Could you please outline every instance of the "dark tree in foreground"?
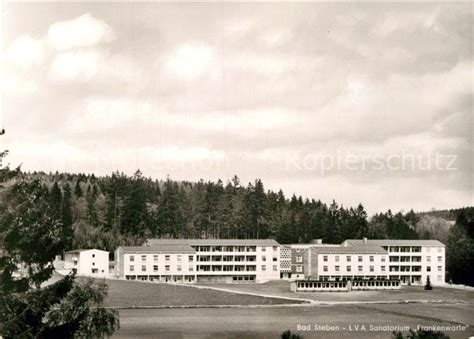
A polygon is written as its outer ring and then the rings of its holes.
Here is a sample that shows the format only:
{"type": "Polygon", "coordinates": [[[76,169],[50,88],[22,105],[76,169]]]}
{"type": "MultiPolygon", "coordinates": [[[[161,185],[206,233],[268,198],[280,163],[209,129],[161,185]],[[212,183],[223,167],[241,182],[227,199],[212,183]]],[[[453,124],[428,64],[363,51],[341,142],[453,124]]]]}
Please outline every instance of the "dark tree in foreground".
{"type": "Polygon", "coordinates": [[[403,333],[398,331],[399,332],[393,332],[393,338],[398,339],[449,339],[450,337],[442,332],[439,331],[423,330],[414,331],[410,329],[409,333],[407,335],[403,335],[403,333]]]}
{"type": "Polygon", "coordinates": [[[18,175],[19,171],[11,171],[7,168],[0,168],[0,336],[7,338],[61,338],[84,337],[102,337],[111,335],[119,326],[118,313],[114,310],[103,309],[103,302],[106,291],[106,285],[95,285],[91,282],[76,282],[74,276],[70,275],[50,284],[50,280],[54,271],[53,263],[55,256],[64,252],[67,236],[62,220],[59,186],[53,188],[54,195],[50,195],[47,188],[38,180],[29,181],[17,180],[13,184],[11,179],[18,175]]]}
{"type": "Polygon", "coordinates": [[[302,336],[297,334],[293,334],[289,329],[281,334],[281,339],[303,339],[303,337],[302,336]]]}
{"type": "Polygon", "coordinates": [[[455,224],[451,229],[449,234],[447,250],[447,270],[454,284],[465,284],[470,286],[474,286],[474,207],[461,209],[458,213],[455,224]]]}

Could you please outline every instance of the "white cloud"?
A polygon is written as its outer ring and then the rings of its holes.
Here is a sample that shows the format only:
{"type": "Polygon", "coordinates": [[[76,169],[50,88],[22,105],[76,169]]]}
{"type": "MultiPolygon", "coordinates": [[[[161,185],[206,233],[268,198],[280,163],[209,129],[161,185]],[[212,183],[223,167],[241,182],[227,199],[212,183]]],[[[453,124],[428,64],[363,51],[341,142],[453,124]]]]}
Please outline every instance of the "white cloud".
{"type": "Polygon", "coordinates": [[[73,48],[84,47],[90,47],[98,44],[102,42],[110,42],[115,39],[115,35],[111,27],[104,22],[95,18],[89,14],[85,14],[77,18],[70,20],[58,22],[50,26],[48,32],[48,41],[54,48],[61,51],[73,48]]]}
{"type": "Polygon", "coordinates": [[[127,122],[145,120],[151,111],[151,105],[144,102],[137,102],[124,98],[116,97],[114,98],[90,98],[85,101],[83,107],[72,120],[69,125],[69,129],[73,131],[85,132],[90,131],[105,130],[114,128],[127,122]]]}
{"type": "Polygon", "coordinates": [[[213,60],[214,54],[212,49],[205,45],[201,44],[187,43],[179,46],[173,54],[169,58],[167,64],[168,68],[174,73],[178,75],[178,76],[187,80],[191,80],[203,74],[210,66],[213,60]]]}
{"type": "Polygon", "coordinates": [[[9,69],[5,69],[2,76],[0,80],[2,93],[7,95],[18,96],[22,96],[31,95],[35,94],[38,90],[38,86],[36,82],[30,79],[26,79],[15,72],[13,72],[9,69]]]}
{"type": "Polygon", "coordinates": [[[95,51],[72,51],[60,53],[56,56],[51,65],[50,74],[51,78],[55,80],[69,80],[78,79],[90,80],[98,72],[101,55],[95,51]]]}
{"type": "Polygon", "coordinates": [[[287,29],[281,29],[279,30],[273,30],[265,33],[260,36],[259,39],[261,41],[265,44],[271,47],[275,47],[280,46],[285,44],[291,40],[293,35],[291,30],[287,29]]]}
{"type": "Polygon", "coordinates": [[[44,46],[44,41],[35,39],[28,35],[22,35],[15,40],[10,46],[8,50],[8,58],[11,63],[17,66],[24,68],[28,68],[34,65],[41,64],[45,57],[46,52],[44,46]]]}

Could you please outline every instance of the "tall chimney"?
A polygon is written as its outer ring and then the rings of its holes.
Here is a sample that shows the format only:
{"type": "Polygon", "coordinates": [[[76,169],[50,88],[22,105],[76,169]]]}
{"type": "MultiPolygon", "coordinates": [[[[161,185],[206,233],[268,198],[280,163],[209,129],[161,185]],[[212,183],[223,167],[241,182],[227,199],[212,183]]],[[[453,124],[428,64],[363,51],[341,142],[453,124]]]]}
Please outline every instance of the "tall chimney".
{"type": "Polygon", "coordinates": [[[367,239],[365,236],[363,239],[363,243],[366,244],[367,244],[367,239]]]}

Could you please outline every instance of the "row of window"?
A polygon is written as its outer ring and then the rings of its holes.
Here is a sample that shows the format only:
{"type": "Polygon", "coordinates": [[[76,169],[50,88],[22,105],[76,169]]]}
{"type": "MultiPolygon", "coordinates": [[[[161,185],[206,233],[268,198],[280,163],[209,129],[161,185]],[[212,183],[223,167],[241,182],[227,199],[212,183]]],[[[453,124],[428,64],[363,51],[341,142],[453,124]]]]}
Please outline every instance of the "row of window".
{"type": "MultiPolygon", "coordinates": [[[[345,257],[347,262],[351,262],[352,260],[352,256],[348,255],[346,256],[345,257]]],[[[335,258],[335,262],[340,262],[340,257],[341,256],[337,255],[333,258],[335,258]]],[[[374,262],[374,256],[373,255],[368,257],[370,262],[374,262]]],[[[365,256],[358,256],[358,262],[363,262],[363,257],[365,256]]],[[[326,262],[328,261],[328,256],[326,255],[324,256],[323,257],[323,261],[326,262]]],[[[385,256],[381,256],[381,262],[385,262],[385,256]]],[[[302,256],[301,258],[300,256],[301,260],[300,262],[302,262],[302,256]]],[[[298,262],[298,258],[297,256],[297,260],[298,262]]]]}
{"type": "MultiPolygon", "coordinates": [[[[199,255],[197,259],[197,261],[202,262],[207,262],[212,261],[217,262],[221,261],[228,262],[234,261],[238,262],[247,261],[253,262],[256,261],[256,256],[252,256],[236,255],[235,256],[229,255],[219,256],[203,255],[199,255]]],[[[278,257],[277,256],[273,256],[272,260],[273,262],[277,262],[278,261],[278,257]]],[[[262,261],[267,261],[267,257],[266,256],[262,256],[262,261]]]]}
{"type": "MultiPolygon", "coordinates": [[[[246,266],[242,265],[236,266],[229,265],[217,266],[211,266],[209,265],[205,266],[201,265],[200,267],[199,265],[198,271],[256,271],[256,266],[246,266]]],[[[267,265],[261,265],[261,271],[266,273],[267,269],[267,265]]],[[[272,270],[275,272],[279,271],[278,270],[278,265],[272,265],[272,270]]]]}
{"type": "MultiPolygon", "coordinates": [[[[159,272],[159,266],[157,265],[153,265],[153,272],[159,272]]],[[[141,265],[141,272],[146,272],[147,270],[147,266],[145,265],[141,265]]],[[[134,265],[130,265],[129,267],[129,271],[131,272],[135,272],[135,267],[134,265]]],[[[170,265],[165,265],[165,272],[169,272],[171,270],[170,265]]],[[[177,265],[176,267],[176,271],[181,272],[182,270],[182,265],[177,265]]],[[[190,265],[188,268],[189,273],[194,271],[194,266],[190,265]]]]}
{"type": "MultiPolygon", "coordinates": [[[[335,272],[340,272],[340,266],[336,265],[334,268],[335,272]]],[[[346,266],[346,272],[350,272],[352,271],[352,267],[350,266],[346,266]]],[[[323,266],[323,270],[324,272],[328,272],[328,266],[323,266]]],[[[358,266],[358,272],[362,272],[363,270],[363,266],[358,266]]],[[[369,266],[369,270],[370,272],[374,272],[374,266],[369,266]]],[[[386,268],[385,266],[381,266],[381,271],[384,272],[385,272],[386,268]]]]}
{"type": "MultiPolygon", "coordinates": [[[[421,252],[421,246],[393,246],[387,247],[389,246],[383,246],[384,249],[389,251],[392,252],[412,252],[417,253],[421,252]]],[[[443,247],[437,247],[437,251],[438,253],[442,253],[443,251],[443,247]]],[[[426,252],[431,252],[431,247],[426,247],[426,252]]]]}
{"type": "MultiPolygon", "coordinates": [[[[146,262],[148,257],[147,255],[142,255],[140,256],[142,262],[146,262]]],[[[159,256],[157,255],[153,255],[153,260],[154,262],[158,262],[159,260],[159,256]]],[[[129,261],[132,262],[136,261],[135,260],[135,256],[134,255],[130,255],[129,257],[129,261]]],[[[178,255],[176,256],[178,262],[182,261],[183,257],[183,255],[178,255]]],[[[192,262],[194,261],[194,257],[193,255],[189,255],[188,257],[188,261],[192,262]]],[[[165,255],[165,261],[170,261],[171,257],[170,255],[165,255]]]]}
{"type": "MultiPolygon", "coordinates": [[[[256,246],[196,246],[196,250],[200,252],[251,252],[255,252],[256,250],[256,246]]],[[[272,246],[272,250],[276,252],[278,250],[278,246],[272,246]]],[[[267,248],[265,247],[261,247],[261,252],[266,252],[267,248]]]]}
{"type": "MultiPolygon", "coordinates": [[[[390,272],[421,272],[421,266],[390,266],[390,272]]],[[[443,267],[441,266],[437,266],[437,270],[438,272],[442,272],[443,271],[443,267]]],[[[431,272],[432,270],[431,266],[427,266],[426,268],[427,272],[431,272]]]]}
{"type": "MultiPolygon", "coordinates": [[[[413,257],[407,256],[390,256],[390,262],[421,262],[422,258],[421,256],[411,256],[413,257]]],[[[431,262],[432,261],[432,257],[431,256],[427,256],[426,258],[427,262],[431,262]]],[[[438,256],[437,259],[438,262],[442,262],[443,261],[443,257],[442,256],[438,256]]]]}

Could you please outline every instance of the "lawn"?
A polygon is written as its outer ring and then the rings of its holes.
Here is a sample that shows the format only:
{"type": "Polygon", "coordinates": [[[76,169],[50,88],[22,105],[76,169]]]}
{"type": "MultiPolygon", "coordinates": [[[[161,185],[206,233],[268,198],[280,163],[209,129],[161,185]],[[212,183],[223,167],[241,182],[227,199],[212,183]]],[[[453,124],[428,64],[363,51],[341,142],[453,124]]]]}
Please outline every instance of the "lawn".
{"type": "Polygon", "coordinates": [[[288,281],[273,281],[268,283],[260,284],[203,284],[203,286],[220,288],[228,290],[251,293],[260,293],[268,296],[298,298],[309,299],[322,302],[333,302],[382,301],[441,301],[451,303],[461,302],[474,303],[474,291],[461,290],[446,288],[434,287],[433,291],[426,291],[421,287],[404,287],[400,290],[380,291],[362,291],[340,292],[301,292],[297,293],[291,292],[288,281]]]}
{"type": "MultiPolygon", "coordinates": [[[[370,330],[368,326],[407,326],[413,329],[419,325],[426,326],[462,324],[471,324],[473,314],[468,305],[460,304],[445,305],[431,304],[385,304],[381,305],[341,305],[301,307],[233,308],[217,309],[213,308],[197,309],[155,309],[151,310],[135,309],[120,310],[121,328],[114,336],[118,338],[192,338],[200,339],[217,338],[236,339],[240,338],[253,339],[270,339],[278,338],[281,333],[287,329],[302,335],[304,339],[315,338],[351,338],[392,338],[391,333],[392,329],[370,330]],[[338,327],[328,331],[298,331],[298,324],[309,325],[319,324],[338,327]],[[351,327],[365,325],[368,331],[352,331],[351,327]]],[[[447,332],[452,339],[465,338],[474,335],[474,328],[470,326],[465,329],[447,332]]]]}
{"type": "Polygon", "coordinates": [[[191,287],[166,284],[140,282],[117,280],[106,280],[109,287],[108,294],[106,301],[107,306],[123,308],[147,307],[186,306],[192,306],[241,305],[268,305],[297,304],[299,301],[238,294],[205,289],[199,289],[191,287]]]}

